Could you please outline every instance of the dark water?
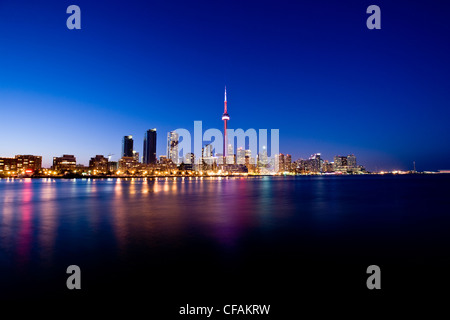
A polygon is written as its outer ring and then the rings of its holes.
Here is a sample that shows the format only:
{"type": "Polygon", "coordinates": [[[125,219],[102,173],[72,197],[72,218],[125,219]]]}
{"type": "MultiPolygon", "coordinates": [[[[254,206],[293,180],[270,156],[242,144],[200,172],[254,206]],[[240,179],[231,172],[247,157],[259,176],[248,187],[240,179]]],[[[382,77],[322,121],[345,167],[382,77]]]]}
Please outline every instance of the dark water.
{"type": "Polygon", "coordinates": [[[1,298],[116,299],[144,299],[153,306],[153,311],[164,307],[165,312],[177,314],[178,305],[200,303],[226,304],[231,303],[273,304],[273,314],[290,314],[298,301],[356,298],[369,300],[408,294],[417,296],[435,294],[450,285],[450,175],[417,175],[409,176],[285,177],[205,179],[113,180],[8,180],[0,179],[0,294],[1,298]],[[66,267],[74,264],[80,266],[82,273],[82,291],[66,290],[66,267]],[[366,268],[373,264],[380,266],[382,273],[382,291],[371,291],[366,288],[366,268]]]}

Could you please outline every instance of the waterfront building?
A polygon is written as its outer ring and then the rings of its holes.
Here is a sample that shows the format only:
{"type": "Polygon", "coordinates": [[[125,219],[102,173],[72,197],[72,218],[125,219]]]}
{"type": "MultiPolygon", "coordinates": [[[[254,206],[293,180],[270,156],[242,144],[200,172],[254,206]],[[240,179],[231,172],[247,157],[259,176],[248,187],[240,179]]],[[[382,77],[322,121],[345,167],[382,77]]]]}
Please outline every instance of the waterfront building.
{"type": "Polygon", "coordinates": [[[139,164],[134,157],[122,157],[119,161],[119,170],[123,172],[134,170],[139,166],[139,164]]]}
{"type": "Polygon", "coordinates": [[[108,171],[114,173],[118,170],[118,162],[116,161],[109,161],[108,164],[108,171]]]}
{"type": "Polygon", "coordinates": [[[347,156],[347,164],[349,168],[357,168],[357,166],[356,157],[352,154],[347,156]]]}
{"type": "Polygon", "coordinates": [[[122,142],[122,157],[132,157],[133,155],[133,140],[132,135],[127,135],[129,136],[124,136],[122,142]]]}
{"type": "Polygon", "coordinates": [[[147,130],[144,136],[143,149],[143,163],[146,164],[156,164],[157,162],[156,154],[157,134],[156,128],[151,129],[147,130]]]}
{"type": "Polygon", "coordinates": [[[167,158],[171,160],[172,160],[173,163],[178,165],[179,161],[178,151],[179,135],[178,133],[174,131],[169,131],[167,137],[167,158]]]}
{"type": "Polygon", "coordinates": [[[93,171],[97,171],[97,173],[105,173],[109,171],[108,166],[108,158],[107,158],[102,155],[95,155],[97,156],[91,158],[89,162],[89,168],[93,171]]]}
{"type": "Polygon", "coordinates": [[[62,171],[72,171],[76,169],[76,157],[73,155],[67,155],[65,154],[61,157],[54,157],[53,160],[53,167],[52,165],[53,170],[62,171]]]}
{"type": "Polygon", "coordinates": [[[9,158],[4,157],[0,158],[0,175],[6,174],[17,173],[17,160],[14,158],[9,158]]]}
{"type": "Polygon", "coordinates": [[[29,170],[38,171],[42,169],[42,156],[26,155],[16,155],[15,158],[17,162],[17,172],[29,170]]]}
{"type": "Polygon", "coordinates": [[[236,163],[239,164],[244,164],[245,166],[245,160],[246,150],[245,150],[241,147],[237,149],[236,158],[236,163]]]}

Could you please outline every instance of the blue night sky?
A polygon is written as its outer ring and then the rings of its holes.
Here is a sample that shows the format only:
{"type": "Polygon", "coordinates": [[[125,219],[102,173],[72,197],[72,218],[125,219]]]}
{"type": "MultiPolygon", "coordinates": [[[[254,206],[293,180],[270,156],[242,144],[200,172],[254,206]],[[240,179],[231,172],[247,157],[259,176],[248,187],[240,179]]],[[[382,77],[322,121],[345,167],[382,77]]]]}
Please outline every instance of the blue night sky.
{"type": "Polygon", "coordinates": [[[203,128],[222,128],[223,90],[227,84],[230,128],[280,129],[280,152],[293,154],[293,159],[308,157],[319,151],[325,159],[332,160],[333,155],[354,153],[360,163],[371,169],[411,169],[415,159],[418,170],[450,169],[450,107],[450,26],[448,1],[364,1],[210,1],[80,1],[24,1],[0,0],[0,157],[18,154],[43,155],[45,166],[50,166],[53,155],[73,154],[85,165],[93,155],[114,153],[113,159],[119,159],[122,136],[132,134],[135,139],[135,149],[141,153],[145,130],[156,127],[158,131],[158,155],[164,154],[167,131],[182,128],[193,130],[193,120],[203,120],[203,128]],[[66,9],[71,3],[81,7],[81,30],[68,30],[66,9]],[[368,30],[366,9],[371,3],[381,7],[381,30],[368,30]]]}

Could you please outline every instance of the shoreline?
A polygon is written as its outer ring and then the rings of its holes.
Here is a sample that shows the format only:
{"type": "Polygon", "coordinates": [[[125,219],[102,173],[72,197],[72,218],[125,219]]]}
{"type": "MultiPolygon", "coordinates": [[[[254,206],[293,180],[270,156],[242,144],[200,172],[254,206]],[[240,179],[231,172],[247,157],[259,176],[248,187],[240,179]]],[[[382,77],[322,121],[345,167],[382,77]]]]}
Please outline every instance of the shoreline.
{"type": "Polygon", "coordinates": [[[180,178],[185,179],[192,179],[217,178],[250,178],[273,177],[310,177],[314,176],[327,177],[332,176],[336,177],[361,176],[383,176],[387,175],[389,176],[434,175],[450,174],[446,172],[433,172],[397,173],[386,172],[382,173],[349,174],[285,174],[272,175],[264,174],[240,174],[218,175],[155,175],[127,175],[121,176],[111,175],[93,175],[89,176],[73,175],[62,175],[52,176],[48,175],[44,176],[8,176],[4,177],[0,176],[0,180],[7,179],[63,179],[67,180],[78,179],[82,180],[89,179],[148,179],[152,180],[173,178],[176,179],[180,178]]]}

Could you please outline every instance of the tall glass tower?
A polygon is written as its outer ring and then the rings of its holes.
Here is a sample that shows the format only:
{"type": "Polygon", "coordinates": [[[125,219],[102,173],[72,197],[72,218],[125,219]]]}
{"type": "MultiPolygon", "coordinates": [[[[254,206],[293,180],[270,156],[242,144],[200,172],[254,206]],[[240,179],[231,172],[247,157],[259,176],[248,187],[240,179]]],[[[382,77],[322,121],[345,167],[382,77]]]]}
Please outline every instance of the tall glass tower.
{"type": "Polygon", "coordinates": [[[146,131],[144,138],[143,147],[143,163],[146,164],[156,164],[156,145],[157,135],[156,128],[152,129],[150,129],[146,131]]]}
{"type": "Polygon", "coordinates": [[[133,157],[133,142],[132,135],[127,135],[129,136],[124,136],[122,143],[122,157],[133,157]]]}
{"type": "Polygon", "coordinates": [[[173,163],[178,164],[179,160],[178,156],[178,152],[179,134],[174,131],[170,131],[169,133],[168,131],[167,142],[167,158],[171,160],[172,160],[173,163]]]}

